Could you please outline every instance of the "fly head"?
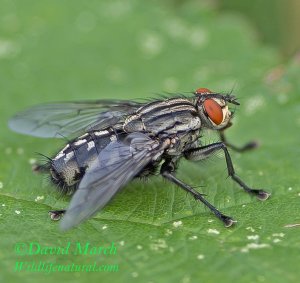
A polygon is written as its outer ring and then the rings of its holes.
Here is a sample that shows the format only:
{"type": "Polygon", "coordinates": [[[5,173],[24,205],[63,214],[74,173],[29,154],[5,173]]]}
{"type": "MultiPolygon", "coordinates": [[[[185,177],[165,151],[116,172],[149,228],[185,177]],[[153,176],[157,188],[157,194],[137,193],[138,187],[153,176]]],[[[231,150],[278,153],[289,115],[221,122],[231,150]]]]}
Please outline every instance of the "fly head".
{"type": "Polygon", "coordinates": [[[220,130],[226,127],[229,123],[232,117],[232,113],[229,109],[228,104],[240,105],[239,104],[236,99],[233,95],[223,95],[218,93],[214,93],[206,88],[200,88],[195,91],[196,99],[196,104],[199,116],[200,116],[203,126],[210,129],[216,130],[220,130]]]}

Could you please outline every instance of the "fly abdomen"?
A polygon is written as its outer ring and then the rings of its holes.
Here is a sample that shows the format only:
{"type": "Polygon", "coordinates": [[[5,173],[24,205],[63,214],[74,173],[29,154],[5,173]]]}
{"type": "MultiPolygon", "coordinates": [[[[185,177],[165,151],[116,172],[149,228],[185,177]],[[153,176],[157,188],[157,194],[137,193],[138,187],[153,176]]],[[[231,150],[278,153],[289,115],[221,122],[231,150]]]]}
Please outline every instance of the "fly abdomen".
{"type": "Polygon", "coordinates": [[[86,169],[91,166],[92,163],[97,157],[103,148],[105,148],[109,143],[117,139],[115,132],[110,130],[97,131],[89,132],[81,136],[69,143],[52,159],[50,169],[52,181],[62,187],[71,187],[77,184],[82,178],[84,174],[86,169]]]}

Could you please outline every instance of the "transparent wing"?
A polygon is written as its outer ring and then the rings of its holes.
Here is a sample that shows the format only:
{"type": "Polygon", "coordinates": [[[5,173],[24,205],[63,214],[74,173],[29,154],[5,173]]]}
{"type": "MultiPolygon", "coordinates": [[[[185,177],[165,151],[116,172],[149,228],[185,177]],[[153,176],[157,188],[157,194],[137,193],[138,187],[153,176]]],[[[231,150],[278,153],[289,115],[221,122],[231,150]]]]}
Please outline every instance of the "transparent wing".
{"type": "Polygon", "coordinates": [[[157,154],[162,153],[163,147],[158,141],[151,140],[149,137],[141,133],[132,133],[126,137],[123,141],[117,141],[110,144],[102,151],[85,174],[80,184],[78,189],[74,195],[67,211],[61,222],[61,229],[66,230],[89,218],[106,205],[110,200],[119,190],[142,170],[157,154]]]}
{"type": "Polygon", "coordinates": [[[129,101],[109,100],[100,100],[96,101],[67,102],[39,105],[35,106],[17,114],[9,120],[9,127],[16,132],[44,138],[58,138],[74,136],[92,129],[97,129],[101,130],[117,123],[123,118],[125,114],[129,114],[142,105],[142,103],[129,101]]]}

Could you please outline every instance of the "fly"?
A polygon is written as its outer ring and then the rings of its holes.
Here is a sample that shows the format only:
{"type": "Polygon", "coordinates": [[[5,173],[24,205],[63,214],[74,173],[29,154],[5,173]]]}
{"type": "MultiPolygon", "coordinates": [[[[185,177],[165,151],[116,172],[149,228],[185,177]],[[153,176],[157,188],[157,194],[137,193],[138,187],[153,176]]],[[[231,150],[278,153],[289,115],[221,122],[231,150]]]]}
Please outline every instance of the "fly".
{"type": "Polygon", "coordinates": [[[181,158],[193,161],[198,161],[208,158],[218,151],[224,151],[228,174],[242,189],[261,200],[265,200],[271,195],[264,190],[251,188],[236,175],[228,148],[241,152],[256,147],[256,143],[252,142],[240,148],[228,143],[224,134],[224,130],[231,126],[232,113],[229,109],[229,105],[239,105],[234,95],[216,93],[204,88],[200,88],[195,91],[193,96],[180,96],[155,100],[145,103],[121,100],[106,100],[56,103],[35,106],[16,115],[9,122],[10,128],[16,132],[44,138],[51,138],[72,137],[71,141],[60,151],[45,164],[36,166],[36,171],[49,173],[53,183],[57,185],[62,191],[73,195],[69,207],[65,210],[57,210],[49,212],[52,219],[58,219],[63,215],[60,225],[63,230],[69,229],[88,219],[105,206],[121,188],[134,178],[150,176],[158,173],[164,178],[180,187],[206,206],[228,227],[232,226],[235,221],[230,217],[225,215],[205,199],[203,195],[174,175],[181,158]],[[201,145],[201,136],[205,129],[217,131],[220,136],[220,141],[206,145],[201,145]]]}

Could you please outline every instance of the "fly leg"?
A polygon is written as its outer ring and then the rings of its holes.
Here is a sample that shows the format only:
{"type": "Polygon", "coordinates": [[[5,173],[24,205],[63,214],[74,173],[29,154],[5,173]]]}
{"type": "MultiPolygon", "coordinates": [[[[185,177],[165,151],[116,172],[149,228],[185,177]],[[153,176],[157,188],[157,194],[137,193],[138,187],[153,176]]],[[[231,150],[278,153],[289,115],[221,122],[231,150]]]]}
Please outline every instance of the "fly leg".
{"type": "Polygon", "coordinates": [[[248,143],[243,146],[239,147],[232,144],[228,142],[225,136],[224,131],[226,129],[233,125],[232,124],[231,121],[225,128],[220,131],[219,130],[219,135],[221,140],[227,147],[232,149],[238,152],[243,152],[249,150],[251,150],[258,147],[259,145],[259,143],[255,141],[252,141],[248,143]]]}
{"type": "MultiPolygon", "coordinates": [[[[50,216],[51,220],[56,220],[54,221],[60,220],[63,215],[66,211],[67,210],[52,210],[48,212],[49,216],[50,216]]],[[[49,166],[46,164],[47,165],[35,164],[32,166],[32,170],[37,173],[49,173],[49,166]]]]}
{"type": "Polygon", "coordinates": [[[225,133],[221,131],[219,134],[220,136],[221,141],[228,147],[238,152],[243,152],[249,150],[251,150],[258,147],[258,142],[254,141],[252,141],[248,143],[243,146],[239,147],[232,144],[228,142],[224,134],[225,133]]]}
{"type": "Polygon", "coordinates": [[[66,211],[67,210],[52,210],[48,212],[50,216],[51,219],[56,221],[61,219],[61,218],[66,211]]]}
{"type": "MultiPolygon", "coordinates": [[[[66,211],[67,210],[52,210],[48,212],[49,216],[50,216],[51,220],[56,220],[54,221],[60,220],[63,215],[66,211]]],[[[46,165],[34,164],[32,168],[33,171],[37,173],[48,173],[50,169],[45,166],[46,165]]]]}
{"type": "Polygon", "coordinates": [[[222,221],[226,227],[229,227],[233,225],[236,221],[231,218],[231,217],[227,216],[222,213],[215,207],[206,200],[203,196],[203,195],[198,192],[191,187],[175,177],[172,173],[173,171],[174,173],[174,166],[171,161],[167,163],[167,162],[162,165],[161,170],[161,174],[164,178],[180,187],[191,194],[192,194],[195,199],[200,201],[206,206],[214,213],[216,217],[222,221]]]}
{"type": "Polygon", "coordinates": [[[237,183],[247,192],[254,195],[259,199],[262,200],[266,200],[270,195],[270,193],[266,192],[263,190],[257,189],[253,189],[247,186],[235,173],[231,158],[225,143],[223,142],[218,142],[209,145],[196,148],[188,150],[189,151],[184,152],[185,158],[189,160],[201,160],[207,158],[215,153],[216,151],[223,150],[225,155],[226,162],[228,173],[229,176],[237,183]]]}
{"type": "Polygon", "coordinates": [[[38,164],[36,163],[32,165],[32,171],[35,173],[41,174],[44,173],[49,173],[49,167],[46,165],[38,164]]]}

